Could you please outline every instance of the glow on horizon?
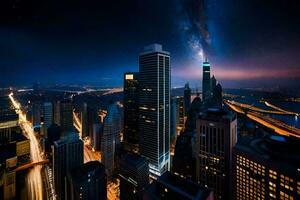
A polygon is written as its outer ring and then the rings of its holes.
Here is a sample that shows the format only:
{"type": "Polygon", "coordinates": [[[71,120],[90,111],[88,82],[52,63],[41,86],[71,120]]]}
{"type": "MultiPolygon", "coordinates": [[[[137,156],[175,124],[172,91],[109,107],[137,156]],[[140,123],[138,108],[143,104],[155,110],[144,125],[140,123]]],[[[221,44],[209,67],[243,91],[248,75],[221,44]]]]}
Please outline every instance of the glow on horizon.
{"type": "MultiPolygon", "coordinates": [[[[255,68],[248,69],[224,68],[220,69],[211,65],[211,74],[215,75],[219,80],[247,80],[267,78],[300,78],[300,69],[270,69],[272,70],[266,69],[253,69],[255,68]]],[[[198,80],[202,78],[202,64],[199,64],[199,66],[176,68],[173,69],[172,74],[175,77],[194,80],[198,80]]]]}

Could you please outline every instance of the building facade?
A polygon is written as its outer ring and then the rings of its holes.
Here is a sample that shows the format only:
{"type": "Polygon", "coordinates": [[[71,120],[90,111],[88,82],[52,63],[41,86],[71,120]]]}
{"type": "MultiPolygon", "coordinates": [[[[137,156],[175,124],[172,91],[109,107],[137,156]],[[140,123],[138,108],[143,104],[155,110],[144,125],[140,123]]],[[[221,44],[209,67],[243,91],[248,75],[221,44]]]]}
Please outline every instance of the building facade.
{"type": "Polygon", "coordinates": [[[198,183],[214,191],[216,199],[231,199],[230,195],[232,164],[232,150],[237,141],[237,122],[236,115],[220,109],[208,109],[207,111],[199,114],[196,124],[197,129],[196,132],[196,175],[198,183]]]}
{"type": "Polygon", "coordinates": [[[299,165],[300,161],[299,152],[300,154],[299,146],[300,144],[298,140],[275,135],[267,135],[269,136],[255,138],[251,137],[244,137],[240,138],[238,144],[234,147],[233,162],[233,191],[234,196],[233,199],[266,199],[270,200],[281,199],[286,199],[293,200],[300,199],[300,178],[299,165]]]}
{"type": "Polygon", "coordinates": [[[204,63],[203,61],[203,71],[202,88],[202,100],[203,102],[207,102],[210,99],[211,95],[211,88],[210,71],[210,64],[207,59],[204,63]]]}
{"type": "Polygon", "coordinates": [[[67,190],[67,176],[69,172],[73,169],[82,165],[83,163],[83,141],[79,137],[77,133],[73,132],[68,132],[59,140],[54,142],[53,149],[52,148],[53,154],[53,169],[54,183],[58,199],[62,200],[64,199],[68,199],[67,196],[68,195],[65,191],[67,190]]]}
{"type": "Polygon", "coordinates": [[[170,54],[167,52],[162,50],[162,45],[154,44],[146,47],[144,52],[140,54],[139,59],[140,84],[139,95],[139,120],[140,142],[140,153],[149,159],[150,176],[154,177],[159,176],[170,168],[170,155],[169,151],[170,147],[170,54]]]}

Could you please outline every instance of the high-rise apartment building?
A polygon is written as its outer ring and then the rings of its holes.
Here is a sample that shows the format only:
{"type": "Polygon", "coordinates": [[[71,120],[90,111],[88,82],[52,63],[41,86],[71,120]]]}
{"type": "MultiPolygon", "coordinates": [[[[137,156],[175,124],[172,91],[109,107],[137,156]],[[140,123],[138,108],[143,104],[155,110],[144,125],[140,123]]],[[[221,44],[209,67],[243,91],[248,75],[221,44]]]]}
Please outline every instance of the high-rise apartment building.
{"type": "Polygon", "coordinates": [[[151,174],[150,176],[155,177],[159,176],[170,168],[170,155],[169,151],[170,147],[170,53],[162,50],[162,46],[158,44],[153,44],[144,48],[144,52],[139,55],[139,69],[140,75],[139,88],[139,113],[140,149],[141,154],[149,159],[149,170],[151,174]]]}
{"type": "Polygon", "coordinates": [[[264,137],[241,137],[238,142],[233,151],[233,189],[232,193],[234,194],[233,199],[266,199],[268,200],[283,199],[293,200],[300,199],[300,167],[299,169],[300,157],[299,140],[271,134],[264,137]]]}
{"type": "Polygon", "coordinates": [[[58,199],[68,199],[68,193],[64,192],[67,190],[67,176],[70,171],[75,168],[83,164],[83,141],[80,139],[78,134],[74,132],[65,132],[65,135],[59,140],[54,142],[53,149],[53,169],[54,183],[57,194],[58,199]]]}
{"type": "Polygon", "coordinates": [[[123,98],[124,106],[124,135],[123,133],[124,139],[124,147],[127,151],[134,152],[138,152],[139,142],[139,131],[138,127],[139,115],[139,73],[134,72],[134,73],[129,72],[124,74],[124,100],[123,98]]]}
{"type": "Polygon", "coordinates": [[[197,129],[196,136],[196,175],[198,183],[214,191],[216,199],[230,199],[230,191],[232,171],[232,150],[237,141],[237,119],[235,114],[219,109],[208,109],[207,111],[199,114],[196,124],[197,129]]]}

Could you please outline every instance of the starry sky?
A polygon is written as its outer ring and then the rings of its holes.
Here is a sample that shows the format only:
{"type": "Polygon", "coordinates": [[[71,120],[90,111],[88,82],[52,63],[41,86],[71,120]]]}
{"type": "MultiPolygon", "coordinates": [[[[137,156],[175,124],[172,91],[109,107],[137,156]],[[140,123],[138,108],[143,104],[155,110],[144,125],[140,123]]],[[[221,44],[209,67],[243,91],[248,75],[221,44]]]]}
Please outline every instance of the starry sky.
{"type": "Polygon", "coordinates": [[[224,87],[259,87],[294,86],[300,83],[300,7],[296,0],[173,0],[113,0],[107,1],[93,0],[0,0],[0,86],[14,86],[30,85],[35,82],[43,84],[76,84],[102,86],[121,86],[124,71],[138,71],[138,56],[144,46],[153,43],[161,43],[164,49],[171,53],[172,81],[172,86],[182,86],[185,82],[189,81],[192,87],[201,87],[201,65],[203,58],[207,57],[211,63],[212,72],[224,87]]]}

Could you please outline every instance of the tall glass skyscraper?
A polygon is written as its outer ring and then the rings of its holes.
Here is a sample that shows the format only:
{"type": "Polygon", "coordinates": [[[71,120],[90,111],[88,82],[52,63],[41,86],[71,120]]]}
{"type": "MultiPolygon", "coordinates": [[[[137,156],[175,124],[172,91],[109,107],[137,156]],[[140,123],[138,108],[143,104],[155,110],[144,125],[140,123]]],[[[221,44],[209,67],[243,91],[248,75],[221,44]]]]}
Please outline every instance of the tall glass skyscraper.
{"type": "Polygon", "coordinates": [[[150,176],[155,177],[159,176],[170,168],[170,156],[169,151],[170,147],[170,56],[169,52],[163,51],[161,45],[157,44],[153,44],[146,47],[144,52],[140,54],[139,59],[140,82],[139,103],[139,120],[140,142],[140,153],[149,159],[149,168],[150,176]]]}
{"type": "Polygon", "coordinates": [[[210,72],[210,64],[207,59],[205,60],[207,61],[203,62],[203,71],[202,88],[202,101],[205,102],[209,99],[210,99],[211,95],[211,89],[210,72]]]}

